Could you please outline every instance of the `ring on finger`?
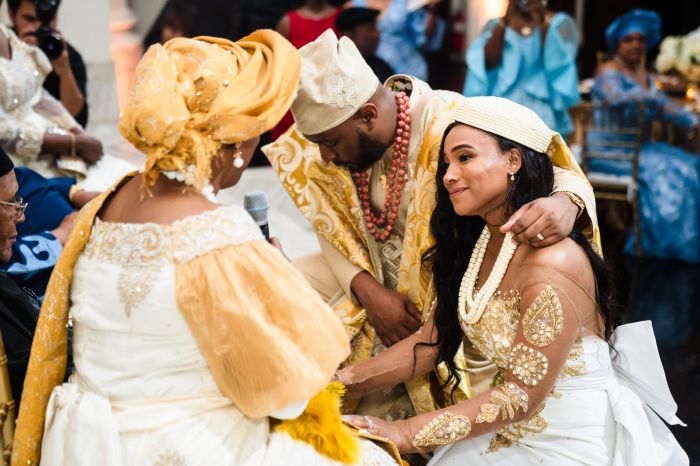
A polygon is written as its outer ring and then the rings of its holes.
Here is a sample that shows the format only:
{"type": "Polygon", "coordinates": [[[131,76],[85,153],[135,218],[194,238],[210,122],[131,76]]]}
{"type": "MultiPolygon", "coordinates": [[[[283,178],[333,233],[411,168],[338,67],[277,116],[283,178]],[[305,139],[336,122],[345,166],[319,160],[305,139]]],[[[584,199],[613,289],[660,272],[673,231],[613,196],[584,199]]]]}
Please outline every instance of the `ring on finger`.
{"type": "Polygon", "coordinates": [[[541,234],[543,233],[538,233],[536,236],[536,238],[540,241],[546,240],[545,239],[545,237],[541,234]]]}
{"type": "Polygon", "coordinates": [[[373,421],[370,417],[366,416],[365,415],[365,419],[368,425],[367,429],[370,433],[372,431],[373,427],[373,421]]]}

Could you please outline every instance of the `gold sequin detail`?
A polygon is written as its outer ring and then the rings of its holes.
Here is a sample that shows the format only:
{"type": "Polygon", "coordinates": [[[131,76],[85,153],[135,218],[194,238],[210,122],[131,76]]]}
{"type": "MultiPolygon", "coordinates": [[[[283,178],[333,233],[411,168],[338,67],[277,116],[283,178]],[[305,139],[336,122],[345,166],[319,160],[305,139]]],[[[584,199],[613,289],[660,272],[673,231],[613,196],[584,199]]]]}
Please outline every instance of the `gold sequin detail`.
{"type": "Polygon", "coordinates": [[[259,229],[250,216],[240,207],[228,206],[218,208],[164,225],[152,223],[134,224],[105,222],[96,217],[92,233],[83,253],[87,257],[104,262],[133,266],[148,266],[159,267],[168,263],[185,263],[210,251],[243,242],[263,239],[259,229]]]}
{"type": "Polygon", "coordinates": [[[118,278],[118,294],[127,316],[148,297],[152,284],[158,277],[162,269],[171,263],[183,263],[217,248],[262,238],[259,229],[244,210],[232,207],[222,207],[197,215],[191,216],[169,224],[163,225],[153,223],[135,224],[104,222],[96,218],[92,233],[83,253],[88,258],[121,266],[118,278]]]}
{"type": "Polygon", "coordinates": [[[497,419],[499,412],[501,415],[501,420],[514,419],[517,409],[522,408],[523,412],[526,412],[528,408],[528,394],[514,383],[509,382],[504,385],[493,390],[489,396],[491,403],[485,403],[480,406],[480,411],[474,423],[493,422],[497,419]]]}
{"type": "Polygon", "coordinates": [[[130,267],[126,266],[120,271],[118,279],[118,294],[127,316],[130,317],[133,309],[143,302],[150,292],[152,282],[159,276],[159,269],[152,267],[130,267]]]}
{"type": "Polygon", "coordinates": [[[436,445],[444,445],[455,442],[467,436],[471,430],[471,423],[468,417],[461,415],[456,415],[449,412],[446,412],[434,418],[428,424],[421,428],[412,441],[413,445],[418,448],[436,445]]]}
{"type": "Polygon", "coordinates": [[[585,375],[587,371],[585,360],[583,357],[583,342],[579,336],[575,342],[567,358],[567,360],[560,373],[560,378],[573,377],[585,375]]]}
{"type": "Polygon", "coordinates": [[[472,325],[465,326],[465,334],[476,348],[486,357],[500,367],[507,367],[512,343],[520,323],[520,296],[517,289],[505,292],[497,292],[491,300],[480,320],[472,325]]]}
{"type": "Polygon", "coordinates": [[[497,419],[500,409],[498,405],[489,403],[485,403],[479,406],[479,412],[474,423],[493,422],[497,419]]]}
{"type": "Polygon", "coordinates": [[[548,285],[538,295],[534,301],[525,312],[522,319],[523,334],[527,342],[535,346],[540,347],[549,345],[561,334],[563,327],[563,313],[561,304],[554,290],[548,285]]]}
{"type": "Polygon", "coordinates": [[[529,418],[503,427],[497,430],[495,435],[492,439],[486,452],[490,453],[502,448],[511,446],[515,442],[519,442],[527,433],[539,433],[543,432],[547,429],[548,425],[546,421],[540,414],[545,407],[543,403],[534,414],[529,418]]]}
{"type": "Polygon", "coordinates": [[[546,356],[540,352],[521,343],[519,343],[512,349],[509,366],[509,370],[521,381],[525,384],[531,386],[537,385],[544,377],[548,371],[548,360],[546,356]]]}

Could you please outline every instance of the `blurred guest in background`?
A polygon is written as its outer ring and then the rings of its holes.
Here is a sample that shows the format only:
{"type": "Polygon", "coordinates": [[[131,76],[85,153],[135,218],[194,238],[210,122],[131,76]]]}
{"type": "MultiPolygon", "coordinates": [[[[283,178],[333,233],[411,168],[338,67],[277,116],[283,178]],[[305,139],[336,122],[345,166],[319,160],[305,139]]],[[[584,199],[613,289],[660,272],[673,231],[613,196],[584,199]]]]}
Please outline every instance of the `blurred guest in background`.
{"type": "Polygon", "coordinates": [[[336,18],[340,12],[340,8],[335,6],[326,0],[305,0],[302,7],[289,12],[282,17],[277,26],[277,31],[289,40],[295,47],[300,48],[316,39],[322,33],[327,29],[333,29],[336,34],[335,23],[336,18]]]}
{"type": "Polygon", "coordinates": [[[159,42],[164,43],[171,39],[179,37],[192,37],[194,34],[194,23],[197,17],[198,11],[197,7],[190,2],[183,0],[170,0],[166,6],[160,20],[161,37],[159,42]]]}
{"type": "MultiPolygon", "coordinates": [[[[313,41],[327,29],[332,29],[338,35],[335,24],[336,19],[340,12],[340,8],[333,5],[327,0],[305,0],[303,6],[287,13],[279,21],[276,29],[298,49],[313,41]]],[[[293,124],[294,120],[291,112],[287,112],[282,119],[271,131],[272,140],[276,140],[280,136],[293,124]]]]}
{"type": "Polygon", "coordinates": [[[0,145],[10,156],[16,165],[27,166],[48,177],[62,175],[64,169],[85,174],[87,169],[85,163],[94,163],[102,157],[103,153],[101,142],[86,134],[61,103],[52,97],[42,86],[44,79],[52,69],[49,61],[41,50],[20,40],[15,33],[4,25],[0,25],[0,56],[6,59],[0,61],[0,80],[7,90],[0,94],[0,145]],[[68,157],[56,157],[56,154],[67,154],[68,157]]]}
{"type": "MultiPolygon", "coordinates": [[[[87,85],[87,76],[86,67],[80,53],[63,39],[63,50],[58,57],[51,59],[52,70],[47,76],[43,86],[54,98],[59,99],[68,112],[72,115],[81,126],[86,127],[88,120],[87,85]]],[[[8,0],[8,14],[14,29],[20,39],[31,45],[37,45],[37,38],[36,31],[40,28],[41,24],[37,11],[35,0],[8,0]]],[[[56,28],[56,14],[49,25],[52,29],[56,28]]],[[[56,13],[61,1],[57,0],[56,5],[56,13]]]]}
{"type": "MultiPolygon", "coordinates": [[[[641,217],[641,238],[643,255],[652,257],[700,262],[700,158],[681,149],[662,142],[644,142],[640,148],[639,169],[639,190],[641,217]]],[[[645,67],[647,49],[658,44],[660,40],[661,20],[654,11],[635,9],[616,19],[606,30],[606,41],[614,56],[598,70],[592,93],[594,100],[618,106],[628,106],[630,112],[639,112],[638,103],[645,103],[645,119],[662,118],[684,128],[698,130],[700,123],[698,116],[673,103],[664,93],[655,87],[655,78],[645,67]]],[[[618,175],[629,175],[633,169],[630,162],[598,159],[590,161],[590,170],[618,175]]],[[[624,250],[634,254],[635,247],[634,238],[631,234],[624,250]]],[[[589,134],[589,141],[605,148],[597,133],[589,134]]]]}
{"type": "Polygon", "coordinates": [[[50,275],[73,227],[76,211],[100,193],[83,191],[76,183],[75,178],[63,177],[48,179],[25,167],[16,167],[15,172],[18,185],[18,197],[25,210],[25,221],[17,225],[17,238],[12,250],[12,257],[8,262],[0,266],[0,270],[6,273],[23,289],[28,289],[37,296],[40,302],[43,298],[50,275]]]}
{"type": "Polygon", "coordinates": [[[342,11],[336,19],[335,26],[342,36],[346,36],[354,42],[364,59],[381,82],[384,83],[394,72],[390,66],[383,60],[376,55],[381,36],[377,24],[377,18],[381,11],[375,9],[359,7],[351,7],[342,11]]]}
{"type": "Polygon", "coordinates": [[[412,76],[424,81],[428,81],[428,67],[425,59],[421,52],[428,52],[438,50],[441,46],[446,27],[444,21],[437,16],[435,12],[440,0],[421,1],[397,0],[352,0],[350,4],[355,7],[365,7],[380,10],[378,24],[381,37],[377,51],[377,56],[388,63],[395,72],[412,76]]]}
{"type": "Polygon", "coordinates": [[[576,57],[579,44],[579,34],[574,20],[566,13],[547,11],[547,0],[510,0],[505,16],[491,20],[487,23],[479,37],[470,46],[467,53],[468,76],[463,93],[468,96],[489,95],[505,97],[528,107],[535,111],[547,125],[563,135],[567,135],[573,131],[573,124],[567,110],[580,101],[576,65],[576,57]]]}

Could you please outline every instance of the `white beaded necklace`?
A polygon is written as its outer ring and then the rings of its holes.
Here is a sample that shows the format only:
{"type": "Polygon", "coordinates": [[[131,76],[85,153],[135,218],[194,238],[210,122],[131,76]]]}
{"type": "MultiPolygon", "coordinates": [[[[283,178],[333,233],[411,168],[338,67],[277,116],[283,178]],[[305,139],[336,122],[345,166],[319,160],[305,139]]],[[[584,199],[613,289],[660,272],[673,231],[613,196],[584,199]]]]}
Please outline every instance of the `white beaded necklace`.
{"type": "Polygon", "coordinates": [[[477,279],[491,235],[489,229],[485,226],[473,250],[468,267],[462,279],[459,293],[458,306],[458,314],[463,325],[470,325],[476,323],[481,317],[493,295],[499,286],[506,272],[517,246],[512,240],[512,232],[506,233],[504,240],[494,265],[484,285],[474,297],[474,290],[477,279]]]}

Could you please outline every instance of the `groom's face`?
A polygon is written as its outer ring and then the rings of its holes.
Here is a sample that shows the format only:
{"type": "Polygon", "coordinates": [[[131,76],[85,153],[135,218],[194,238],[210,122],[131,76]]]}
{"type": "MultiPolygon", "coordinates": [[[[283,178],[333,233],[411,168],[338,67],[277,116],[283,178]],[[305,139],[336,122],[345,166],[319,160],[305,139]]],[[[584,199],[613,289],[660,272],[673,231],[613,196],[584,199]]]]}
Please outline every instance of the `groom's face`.
{"type": "MultiPolygon", "coordinates": [[[[377,127],[377,121],[369,121],[359,112],[336,127],[315,135],[305,136],[312,142],[318,144],[323,161],[348,169],[352,172],[364,171],[382,157],[390,145],[382,142],[380,136],[373,129],[377,127]]],[[[382,119],[383,115],[377,115],[376,120],[382,119]]]]}

